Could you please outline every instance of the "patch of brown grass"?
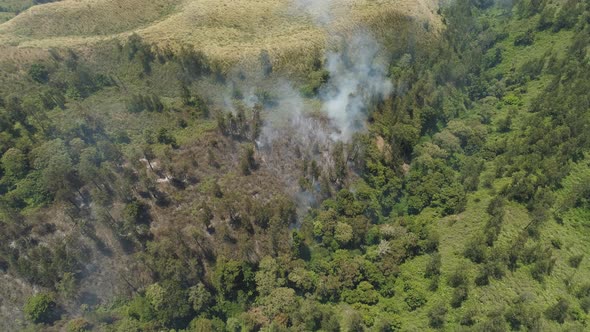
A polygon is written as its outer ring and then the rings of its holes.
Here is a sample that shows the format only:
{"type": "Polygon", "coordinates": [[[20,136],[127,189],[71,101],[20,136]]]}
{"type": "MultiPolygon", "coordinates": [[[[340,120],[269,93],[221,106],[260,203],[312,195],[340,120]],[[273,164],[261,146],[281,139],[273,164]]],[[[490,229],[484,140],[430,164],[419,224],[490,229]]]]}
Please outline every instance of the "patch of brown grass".
{"type": "Polygon", "coordinates": [[[105,35],[111,35],[140,28],[152,24],[157,20],[172,12],[175,6],[180,1],[152,0],[148,1],[136,0],[92,0],[80,1],[66,0],[32,7],[22,13],[0,27],[1,32],[23,38],[40,39],[60,37],[81,36],[91,37],[105,35]]]}
{"type": "Polygon", "coordinates": [[[410,31],[414,42],[427,42],[441,30],[440,18],[435,14],[437,6],[434,0],[382,0],[378,1],[360,0],[333,0],[331,4],[332,19],[328,23],[318,24],[309,12],[295,6],[293,0],[172,0],[66,0],[61,2],[33,7],[0,26],[0,44],[47,48],[52,47],[87,47],[105,40],[116,38],[124,40],[134,31],[153,43],[175,47],[189,44],[199,49],[226,68],[239,62],[246,67],[257,60],[262,49],[268,50],[277,69],[297,72],[307,65],[308,60],[324,48],[331,35],[347,33],[367,27],[388,46],[408,43],[400,37],[410,31]]]}

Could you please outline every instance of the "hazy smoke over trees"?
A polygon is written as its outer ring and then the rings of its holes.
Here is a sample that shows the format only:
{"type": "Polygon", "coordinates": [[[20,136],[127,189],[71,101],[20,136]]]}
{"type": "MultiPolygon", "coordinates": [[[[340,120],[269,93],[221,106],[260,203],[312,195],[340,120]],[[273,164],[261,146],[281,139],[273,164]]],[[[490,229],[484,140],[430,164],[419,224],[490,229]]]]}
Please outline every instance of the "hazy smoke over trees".
{"type": "Polygon", "coordinates": [[[378,61],[377,56],[379,49],[379,45],[368,33],[359,32],[351,37],[343,40],[343,49],[336,52],[329,52],[326,56],[326,67],[330,75],[329,83],[324,87],[321,97],[323,102],[322,109],[329,117],[337,130],[331,137],[344,141],[348,141],[354,132],[364,128],[366,117],[367,107],[371,105],[374,100],[381,98],[391,93],[393,88],[392,83],[386,78],[386,66],[378,61]]]}
{"type": "Polygon", "coordinates": [[[325,56],[325,66],[329,74],[329,81],[323,88],[320,96],[323,104],[322,109],[329,117],[336,132],[330,135],[332,139],[337,140],[348,141],[354,133],[364,127],[367,108],[376,99],[382,98],[392,92],[393,86],[387,78],[387,67],[378,57],[381,47],[367,30],[359,29],[351,34],[332,34],[330,25],[339,19],[339,15],[348,15],[346,11],[338,12],[338,10],[347,7],[347,0],[338,1],[330,0],[294,0],[294,6],[296,10],[303,11],[310,15],[316,24],[326,29],[329,33],[327,40],[330,45],[340,45],[336,49],[328,50],[325,56]]]}
{"type": "MultiPolygon", "coordinates": [[[[268,52],[262,51],[260,71],[245,73],[238,67],[234,76],[227,85],[223,108],[236,112],[235,103],[237,99],[248,108],[262,107],[267,109],[264,124],[256,141],[258,155],[262,163],[284,181],[289,191],[297,195],[302,208],[309,206],[320,189],[321,178],[328,179],[334,183],[342,183],[343,179],[333,173],[336,165],[348,162],[347,149],[342,149],[341,143],[350,143],[354,134],[363,130],[371,107],[393,92],[393,85],[387,76],[387,58],[379,44],[367,29],[359,27],[352,31],[335,33],[330,25],[342,15],[346,15],[346,10],[339,12],[332,0],[319,1],[295,0],[293,10],[311,16],[314,22],[328,32],[326,50],[322,60],[327,79],[320,87],[315,98],[304,98],[293,83],[278,74],[264,68],[273,68],[268,63],[268,52]],[[320,170],[321,175],[305,175],[308,179],[303,192],[301,170],[306,163],[314,163],[320,170]],[[335,148],[339,143],[342,157],[334,158],[335,148]]],[[[337,3],[346,5],[346,0],[337,3]]]]}

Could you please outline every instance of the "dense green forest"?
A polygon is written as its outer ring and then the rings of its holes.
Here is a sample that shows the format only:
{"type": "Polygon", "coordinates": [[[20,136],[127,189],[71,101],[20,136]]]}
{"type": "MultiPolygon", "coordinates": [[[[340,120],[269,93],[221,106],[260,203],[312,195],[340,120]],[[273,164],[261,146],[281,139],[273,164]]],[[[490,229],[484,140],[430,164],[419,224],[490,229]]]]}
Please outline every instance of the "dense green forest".
{"type": "MultiPolygon", "coordinates": [[[[249,73],[229,74],[222,65],[190,47],[168,48],[146,42],[134,33],[125,41],[103,41],[90,52],[63,48],[49,49],[47,57],[31,61],[23,71],[4,69],[0,72],[0,272],[4,281],[17,280],[35,290],[21,294],[2,287],[0,296],[22,305],[8,329],[32,331],[422,331],[426,330],[493,331],[586,331],[590,329],[590,14],[590,2],[581,0],[455,0],[440,7],[444,28],[437,43],[394,45],[381,41],[389,56],[387,75],[395,91],[367,108],[367,129],[329,147],[300,146],[296,138],[283,137],[274,143],[285,151],[271,157],[258,142],[280,102],[274,88],[284,75],[274,71],[267,51],[260,54],[260,83],[252,106],[237,82],[249,73]],[[219,106],[217,92],[230,89],[232,111],[219,106]],[[287,178],[298,187],[295,193],[284,189],[287,178]],[[283,161],[278,172],[267,164],[278,158],[283,161]],[[329,154],[330,163],[322,163],[321,154],[329,154]]],[[[324,57],[316,54],[292,83],[310,107],[319,102],[321,89],[330,79],[324,57]]],[[[312,111],[308,116],[321,122],[322,115],[312,111]]]]}

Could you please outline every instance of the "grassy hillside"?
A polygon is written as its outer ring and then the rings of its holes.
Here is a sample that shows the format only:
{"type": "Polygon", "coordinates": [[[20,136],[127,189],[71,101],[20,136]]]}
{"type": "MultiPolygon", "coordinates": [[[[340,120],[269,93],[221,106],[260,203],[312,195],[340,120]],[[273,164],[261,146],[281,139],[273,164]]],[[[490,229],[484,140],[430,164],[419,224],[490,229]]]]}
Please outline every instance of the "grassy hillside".
{"type": "Polygon", "coordinates": [[[179,2],[169,1],[148,1],[144,2],[132,1],[89,1],[85,2],[73,1],[61,1],[52,3],[35,6],[23,12],[2,27],[4,33],[29,39],[42,39],[54,37],[69,37],[84,36],[88,37],[117,34],[150,25],[171,13],[179,2]]]}
{"type": "Polygon", "coordinates": [[[590,8],[585,1],[450,1],[437,8],[431,3],[410,1],[326,1],[328,17],[297,7],[307,1],[65,1],[34,6],[0,26],[0,316],[0,330],[95,331],[582,331],[589,330],[590,162],[590,8]],[[391,93],[366,99],[360,110],[365,129],[341,140],[337,124],[322,108],[352,84],[354,89],[343,97],[356,102],[373,80],[391,82],[391,93]],[[370,61],[354,58],[352,32],[373,34],[382,47],[378,52],[365,45],[370,61]]]}
{"type": "Polygon", "coordinates": [[[236,1],[225,0],[219,1],[150,1],[136,0],[114,1],[109,0],[81,1],[67,0],[33,7],[0,26],[0,43],[24,47],[69,47],[80,48],[112,38],[124,40],[132,33],[137,33],[148,41],[163,46],[191,45],[204,52],[213,59],[226,64],[234,64],[239,60],[251,61],[256,59],[264,48],[270,52],[277,68],[287,68],[297,72],[310,54],[315,54],[326,46],[327,36],[335,33],[349,31],[362,26],[370,25],[379,37],[388,39],[391,46],[409,42],[407,33],[390,33],[394,31],[412,31],[414,42],[427,43],[440,31],[440,23],[434,2],[420,2],[395,0],[379,2],[359,1],[327,2],[335,17],[325,25],[320,25],[310,13],[288,0],[236,1]]]}

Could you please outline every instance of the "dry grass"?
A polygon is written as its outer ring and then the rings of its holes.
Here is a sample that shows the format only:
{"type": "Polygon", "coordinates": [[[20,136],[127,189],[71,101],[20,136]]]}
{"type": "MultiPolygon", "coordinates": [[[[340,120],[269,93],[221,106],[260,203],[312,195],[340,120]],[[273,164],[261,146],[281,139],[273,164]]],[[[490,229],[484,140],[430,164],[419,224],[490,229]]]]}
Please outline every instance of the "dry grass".
{"type": "MultiPolygon", "coordinates": [[[[441,25],[436,15],[436,2],[432,0],[381,0],[377,1],[361,0],[333,0],[329,2],[331,18],[327,24],[318,24],[310,11],[295,5],[293,0],[116,0],[65,0],[60,2],[32,7],[8,22],[0,25],[0,44],[24,47],[86,47],[105,40],[115,38],[125,39],[130,34],[135,32],[152,42],[173,47],[189,44],[203,51],[212,58],[226,65],[256,60],[262,49],[269,51],[277,68],[298,72],[298,66],[305,66],[306,59],[325,47],[330,35],[349,32],[366,25],[380,38],[393,38],[387,36],[402,36],[404,32],[411,31],[416,40],[426,42],[440,31],[441,25]]],[[[386,43],[405,43],[395,38],[386,43]]]]}
{"type": "Polygon", "coordinates": [[[159,0],[142,1],[132,0],[70,0],[32,7],[0,27],[0,32],[10,34],[21,38],[40,39],[62,37],[111,35],[140,28],[140,27],[152,24],[157,20],[172,12],[175,6],[180,0],[173,1],[159,0]]]}

